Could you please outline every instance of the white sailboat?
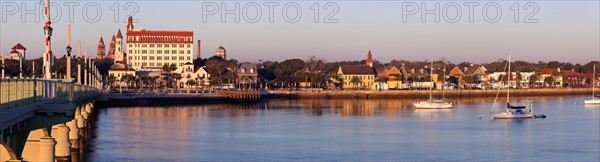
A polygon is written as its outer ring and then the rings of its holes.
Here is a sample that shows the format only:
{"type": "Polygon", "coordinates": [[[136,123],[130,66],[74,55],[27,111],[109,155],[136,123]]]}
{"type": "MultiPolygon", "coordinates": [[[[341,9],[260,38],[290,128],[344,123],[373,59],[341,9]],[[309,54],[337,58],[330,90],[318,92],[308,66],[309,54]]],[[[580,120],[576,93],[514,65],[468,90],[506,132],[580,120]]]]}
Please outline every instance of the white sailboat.
{"type": "Polygon", "coordinates": [[[596,87],[595,83],[596,77],[595,79],[596,70],[595,72],[596,68],[594,64],[593,68],[594,70],[593,69],[592,85],[592,99],[588,100],[584,100],[585,104],[600,104],[600,97],[599,99],[596,95],[595,97],[595,85],[596,87]]]}
{"type": "MultiPolygon", "coordinates": [[[[494,119],[519,119],[530,118],[534,118],[533,112],[531,108],[527,110],[526,106],[514,106],[510,104],[510,80],[511,76],[510,67],[511,58],[511,54],[509,51],[508,64],[507,81],[509,85],[507,89],[506,111],[502,112],[494,112],[493,109],[495,105],[492,108],[492,112],[491,110],[490,114],[494,119]]],[[[497,100],[497,95],[496,98],[497,100]]]]}
{"type": "MultiPolygon", "coordinates": [[[[448,109],[452,108],[452,103],[450,102],[445,101],[444,99],[438,100],[434,100],[432,96],[432,90],[433,84],[432,84],[430,88],[430,93],[429,95],[430,97],[428,101],[422,101],[414,103],[413,104],[416,109],[448,109]]],[[[431,78],[432,83],[433,83],[433,79],[432,75],[433,69],[433,62],[431,62],[430,78],[431,78]]]]}

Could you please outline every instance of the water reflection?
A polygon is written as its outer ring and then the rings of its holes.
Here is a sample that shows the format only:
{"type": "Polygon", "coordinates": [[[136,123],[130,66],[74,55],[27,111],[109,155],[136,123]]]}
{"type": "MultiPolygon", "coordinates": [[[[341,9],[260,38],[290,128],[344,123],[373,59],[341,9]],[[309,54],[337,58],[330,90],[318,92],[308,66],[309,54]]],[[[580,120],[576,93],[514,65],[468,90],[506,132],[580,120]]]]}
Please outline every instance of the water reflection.
{"type": "Polygon", "coordinates": [[[517,101],[534,104],[536,112],[547,114],[547,119],[506,120],[478,119],[478,117],[489,113],[494,98],[469,99],[454,100],[454,109],[433,110],[415,109],[410,105],[418,100],[388,99],[364,100],[274,100],[267,102],[251,104],[220,104],[196,106],[173,106],[121,108],[106,108],[99,111],[98,122],[94,134],[98,137],[90,142],[88,161],[235,161],[247,160],[260,161],[312,161],[316,159],[328,161],[370,161],[374,160],[391,161],[403,160],[408,161],[498,161],[538,161],[550,159],[561,161],[591,161],[599,159],[600,127],[600,108],[573,104],[584,100],[576,97],[551,97],[517,101]]]}

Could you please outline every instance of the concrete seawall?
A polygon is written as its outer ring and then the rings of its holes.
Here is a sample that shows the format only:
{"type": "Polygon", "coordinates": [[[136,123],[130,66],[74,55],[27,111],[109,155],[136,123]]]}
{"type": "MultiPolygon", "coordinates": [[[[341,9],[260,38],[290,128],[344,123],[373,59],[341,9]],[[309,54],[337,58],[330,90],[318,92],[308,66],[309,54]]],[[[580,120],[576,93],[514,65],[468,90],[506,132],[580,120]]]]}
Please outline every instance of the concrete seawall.
{"type": "MultiPolygon", "coordinates": [[[[334,99],[338,98],[343,99],[353,98],[358,99],[381,98],[429,98],[429,90],[414,90],[382,91],[356,90],[330,91],[332,90],[314,91],[285,91],[275,90],[270,92],[274,97],[299,98],[322,99],[334,99]]],[[[516,97],[543,96],[575,95],[592,95],[592,89],[582,88],[575,89],[565,88],[558,88],[556,89],[519,89],[510,91],[510,95],[516,97]]],[[[506,96],[506,90],[487,90],[447,90],[443,92],[440,90],[434,90],[433,93],[434,98],[441,98],[443,93],[446,98],[463,98],[486,97],[494,97],[498,94],[501,97],[506,96]]],[[[596,90],[596,94],[600,94],[600,90],[596,90]]]]}

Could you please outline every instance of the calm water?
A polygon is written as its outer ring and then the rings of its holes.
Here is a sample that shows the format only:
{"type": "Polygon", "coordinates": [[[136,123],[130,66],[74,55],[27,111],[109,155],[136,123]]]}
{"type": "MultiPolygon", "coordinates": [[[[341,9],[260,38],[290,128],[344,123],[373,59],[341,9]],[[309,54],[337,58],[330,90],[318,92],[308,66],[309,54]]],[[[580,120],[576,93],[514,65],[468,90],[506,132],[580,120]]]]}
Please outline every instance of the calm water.
{"type": "Polygon", "coordinates": [[[247,105],[231,105],[227,104],[194,106],[161,107],[111,108],[99,109],[96,126],[94,133],[95,137],[90,142],[87,158],[92,161],[236,161],[242,160],[265,161],[312,161],[316,160],[333,161],[371,161],[375,160],[414,161],[514,161],[600,161],[600,106],[586,106],[582,104],[585,97],[547,97],[543,98],[527,98],[533,105],[536,114],[545,114],[549,117],[545,119],[511,120],[495,120],[488,118],[478,119],[490,111],[494,98],[456,101],[454,109],[445,111],[425,110],[416,110],[410,107],[411,100],[277,100],[259,104],[247,105]]]}

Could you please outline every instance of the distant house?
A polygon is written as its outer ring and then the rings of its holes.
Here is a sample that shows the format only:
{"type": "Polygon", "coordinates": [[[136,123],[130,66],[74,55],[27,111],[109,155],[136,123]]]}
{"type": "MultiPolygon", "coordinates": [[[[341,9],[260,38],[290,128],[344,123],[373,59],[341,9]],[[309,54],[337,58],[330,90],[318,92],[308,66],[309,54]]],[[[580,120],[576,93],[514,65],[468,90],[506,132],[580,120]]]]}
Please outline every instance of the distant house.
{"type": "Polygon", "coordinates": [[[465,67],[465,72],[464,70],[463,76],[467,77],[471,77],[472,81],[470,84],[477,87],[484,88],[483,85],[488,79],[488,77],[486,73],[487,69],[483,66],[480,66],[472,65],[468,67],[465,67]]]}
{"type": "Polygon", "coordinates": [[[126,75],[136,76],[136,72],[135,69],[132,68],[122,64],[112,64],[108,71],[109,77],[110,77],[114,78],[117,85],[124,86],[126,85],[122,77],[126,75]]]}
{"type": "Polygon", "coordinates": [[[385,82],[375,82],[376,86],[375,89],[379,90],[396,89],[401,89],[402,87],[403,75],[401,71],[395,66],[384,66],[380,65],[382,66],[376,66],[375,69],[378,78],[385,78],[388,80],[385,82]]]}
{"type": "Polygon", "coordinates": [[[190,86],[192,86],[187,84],[189,83],[195,83],[192,85],[209,85],[209,81],[210,75],[204,68],[199,66],[195,67],[193,63],[187,62],[189,63],[186,63],[182,66],[178,67],[174,72],[180,74],[181,78],[178,84],[181,87],[190,86]]]}
{"type": "Polygon", "coordinates": [[[310,88],[311,85],[310,82],[308,82],[306,78],[298,77],[294,77],[282,76],[271,81],[270,83],[273,84],[274,87],[279,88],[310,88]]]}
{"type": "Polygon", "coordinates": [[[10,59],[14,60],[18,60],[25,61],[26,53],[25,54],[26,49],[22,44],[18,43],[10,50],[13,50],[9,53],[10,55],[10,59]]]}
{"type": "Polygon", "coordinates": [[[374,85],[375,78],[376,74],[373,68],[366,65],[345,65],[339,67],[337,72],[338,78],[341,78],[342,82],[342,88],[347,89],[366,89],[373,90],[377,88],[374,85]]]}
{"type": "Polygon", "coordinates": [[[586,78],[585,77],[583,74],[579,73],[574,70],[569,70],[571,71],[566,71],[564,76],[567,78],[563,78],[565,83],[568,86],[574,87],[575,86],[583,86],[585,83],[586,78]]]}
{"type": "Polygon", "coordinates": [[[461,71],[459,67],[454,67],[449,73],[449,75],[450,77],[461,78],[464,74],[462,70],[461,71]]]}
{"type": "Polygon", "coordinates": [[[541,70],[541,75],[540,79],[543,80],[545,80],[545,78],[552,77],[554,81],[554,84],[548,86],[559,86],[563,84],[563,78],[561,74],[560,76],[561,70],[560,68],[554,69],[549,68],[545,68],[541,70]]]}
{"type": "Polygon", "coordinates": [[[256,88],[258,83],[258,77],[257,64],[249,63],[241,63],[236,71],[236,79],[239,86],[238,87],[246,89],[256,88]]]}

